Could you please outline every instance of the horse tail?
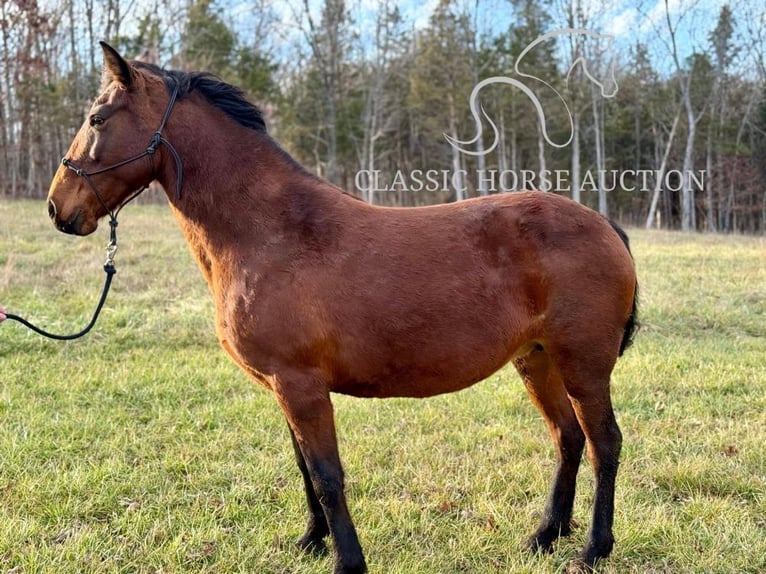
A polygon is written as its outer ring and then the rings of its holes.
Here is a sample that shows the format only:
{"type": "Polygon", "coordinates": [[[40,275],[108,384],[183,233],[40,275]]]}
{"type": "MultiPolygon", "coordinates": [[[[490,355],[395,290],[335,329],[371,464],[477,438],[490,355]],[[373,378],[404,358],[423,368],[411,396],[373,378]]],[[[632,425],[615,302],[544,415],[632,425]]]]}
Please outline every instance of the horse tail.
{"type": "MultiPolygon", "coordinates": [[[[621,357],[625,350],[632,345],[634,336],[640,327],[640,323],[638,319],[638,297],[639,287],[638,282],[636,279],[634,290],[631,311],[624,328],[623,336],[619,351],[621,357]]],[[[609,219],[609,223],[621,239],[632,258],[629,242],[629,238],[622,228],[613,221],[609,219]]]]}

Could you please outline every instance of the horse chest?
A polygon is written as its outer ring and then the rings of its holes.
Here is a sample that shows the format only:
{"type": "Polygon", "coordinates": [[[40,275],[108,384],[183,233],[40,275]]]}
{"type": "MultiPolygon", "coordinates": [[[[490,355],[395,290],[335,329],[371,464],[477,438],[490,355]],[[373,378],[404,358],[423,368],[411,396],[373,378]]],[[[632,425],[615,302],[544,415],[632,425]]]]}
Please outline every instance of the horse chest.
{"type": "Polygon", "coordinates": [[[272,280],[259,274],[243,272],[230,281],[219,281],[215,291],[216,313],[216,330],[221,343],[240,365],[250,372],[270,373],[286,362],[310,330],[304,314],[296,313],[295,307],[297,296],[289,283],[272,280]]]}

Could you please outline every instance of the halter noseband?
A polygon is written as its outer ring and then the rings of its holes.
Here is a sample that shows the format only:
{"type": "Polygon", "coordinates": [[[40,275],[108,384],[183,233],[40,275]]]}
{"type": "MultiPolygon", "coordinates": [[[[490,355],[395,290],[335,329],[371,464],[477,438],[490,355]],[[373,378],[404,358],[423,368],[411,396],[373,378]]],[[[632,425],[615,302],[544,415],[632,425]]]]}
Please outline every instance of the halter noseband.
{"type": "Polygon", "coordinates": [[[62,160],[62,165],[71,170],[77,175],[84,178],[109,216],[111,228],[117,227],[116,217],[122,207],[139,195],[147,188],[148,184],[143,186],[135,192],[114,211],[109,208],[101,194],[91,180],[92,176],[104,173],[134,162],[145,157],[149,157],[152,167],[152,174],[154,170],[154,163],[153,158],[160,144],[164,144],[170,152],[175,162],[177,174],[176,189],[176,195],[180,200],[183,174],[181,158],[173,146],[162,134],[176,101],[179,91],[179,85],[176,81],[172,90],[167,107],[159,127],[152,136],[148,146],[144,151],[136,155],[106,167],[88,173],[65,156],[62,160]]]}

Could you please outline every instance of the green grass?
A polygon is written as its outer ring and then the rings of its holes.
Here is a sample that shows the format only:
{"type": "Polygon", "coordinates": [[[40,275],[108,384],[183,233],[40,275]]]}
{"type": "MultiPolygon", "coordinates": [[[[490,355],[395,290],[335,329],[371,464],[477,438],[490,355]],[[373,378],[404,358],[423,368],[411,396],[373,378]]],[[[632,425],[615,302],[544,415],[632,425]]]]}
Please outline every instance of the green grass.
{"type": "MultiPolygon", "coordinates": [[[[306,557],[292,547],[305,522],[304,498],[286,427],[274,399],[230,364],[214,338],[210,296],[167,209],[161,206],[131,206],[122,214],[114,289],[94,333],[77,342],[50,342],[9,321],[0,326],[0,573],[328,573],[331,559],[306,557]]],[[[762,239],[631,231],[641,285],[642,331],[613,374],[613,399],[625,440],[616,498],[615,549],[603,573],[766,572],[766,242],[762,239]]],[[[579,476],[575,532],[549,556],[528,556],[519,547],[537,523],[553,468],[552,448],[543,424],[513,370],[508,367],[468,391],[426,400],[367,400],[337,397],[336,408],[350,504],[372,573],[420,573],[557,572],[577,553],[586,533],[593,475],[585,462],[579,476]]],[[[89,238],[70,238],[52,229],[42,202],[0,202],[0,303],[58,332],[79,330],[87,321],[101,288],[105,228],[89,238]]]]}

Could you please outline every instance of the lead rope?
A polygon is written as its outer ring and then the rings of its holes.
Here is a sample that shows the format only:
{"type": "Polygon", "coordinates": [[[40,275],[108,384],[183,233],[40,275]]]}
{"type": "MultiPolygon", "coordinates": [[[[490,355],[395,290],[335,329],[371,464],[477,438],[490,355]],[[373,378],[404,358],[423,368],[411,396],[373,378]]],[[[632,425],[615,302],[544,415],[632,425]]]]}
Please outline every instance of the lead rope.
{"type": "Polygon", "coordinates": [[[103,267],[106,274],[105,280],[101,295],[91,320],[85,328],[76,333],[68,335],[60,335],[49,332],[33,324],[27,320],[17,315],[10,313],[6,313],[6,319],[11,320],[15,320],[37,333],[48,338],[56,340],[71,340],[79,338],[85,335],[92,329],[96,322],[108,295],[113,277],[116,273],[116,269],[114,263],[114,256],[117,249],[117,239],[116,235],[117,221],[116,216],[110,213],[110,240],[106,248],[106,260],[103,267]]]}
{"type": "Polygon", "coordinates": [[[101,194],[91,180],[91,176],[109,171],[133,162],[144,157],[148,157],[152,165],[152,172],[154,167],[153,158],[160,144],[164,144],[170,152],[175,162],[177,171],[176,192],[179,200],[181,196],[182,178],[182,163],[179,155],[170,142],[162,136],[162,132],[173,108],[179,92],[179,86],[176,82],[170,96],[169,102],[158,130],[154,133],[146,150],[139,154],[110,166],[89,173],[78,167],[67,158],[62,159],[62,164],[69,169],[73,170],[77,175],[84,178],[109,216],[110,234],[110,239],[106,249],[106,260],[103,267],[106,274],[105,280],[101,295],[91,320],[85,328],[78,332],[70,335],[62,335],[51,333],[33,324],[27,320],[13,313],[6,313],[6,319],[17,321],[37,333],[48,338],[56,340],[71,340],[79,338],[87,334],[95,325],[109,292],[113,277],[116,273],[114,258],[117,248],[117,216],[123,207],[147,189],[148,185],[142,187],[134,193],[114,211],[110,210],[101,194]]]}
{"type": "MultiPolygon", "coordinates": [[[[149,186],[144,186],[135,192],[113,212],[107,209],[109,217],[110,233],[110,238],[106,248],[106,258],[103,268],[106,274],[105,280],[102,292],[91,320],[85,328],[78,332],[70,335],[62,335],[51,333],[33,324],[27,320],[15,314],[6,313],[6,319],[17,321],[37,333],[48,338],[56,340],[73,340],[84,336],[94,327],[105,302],[110,289],[113,277],[117,272],[114,263],[114,257],[118,247],[116,230],[118,225],[117,216],[124,206],[141,194],[149,186]]],[[[101,196],[93,184],[87,174],[82,174],[103,205],[106,206],[101,196]]]]}

